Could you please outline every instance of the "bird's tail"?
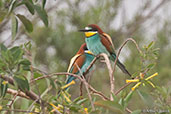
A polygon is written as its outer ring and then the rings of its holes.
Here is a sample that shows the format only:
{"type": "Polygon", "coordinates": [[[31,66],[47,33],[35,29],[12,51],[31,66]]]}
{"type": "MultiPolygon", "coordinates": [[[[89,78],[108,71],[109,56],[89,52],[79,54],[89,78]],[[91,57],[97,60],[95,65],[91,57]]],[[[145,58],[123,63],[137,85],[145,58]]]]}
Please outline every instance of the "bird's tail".
{"type": "Polygon", "coordinates": [[[73,82],[72,81],[76,79],[76,78],[72,76],[68,76],[68,78],[66,82],[66,85],[60,88],[62,89],[58,91],[58,94],[57,99],[60,95],[62,90],[64,90],[64,91],[68,90],[71,84],[69,84],[73,82]],[[65,88],[65,86],[66,86],[66,87],[65,88]]]}
{"type": "MultiPolygon", "coordinates": [[[[128,74],[131,78],[131,75],[125,67],[119,60],[118,58],[116,65],[117,63],[117,66],[121,69],[123,73],[128,74]]],[[[114,57],[114,61],[116,59],[116,55],[114,54],[111,55],[114,57]]]]}
{"type": "Polygon", "coordinates": [[[120,61],[117,61],[117,65],[122,71],[123,72],[127,74],[131,77],[131,75],[125,67],[120,61]]]}

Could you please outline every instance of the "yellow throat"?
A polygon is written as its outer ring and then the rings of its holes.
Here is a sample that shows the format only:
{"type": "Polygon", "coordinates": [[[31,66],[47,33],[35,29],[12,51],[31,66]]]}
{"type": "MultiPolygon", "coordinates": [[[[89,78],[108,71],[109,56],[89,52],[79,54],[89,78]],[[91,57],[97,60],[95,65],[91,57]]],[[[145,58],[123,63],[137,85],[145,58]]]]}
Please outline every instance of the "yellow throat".
{"type": "Polygon", "coordinates": [[[96,34],[98,32],[85,32],[85,36],[88,37],[90,37],[96,34]]]}

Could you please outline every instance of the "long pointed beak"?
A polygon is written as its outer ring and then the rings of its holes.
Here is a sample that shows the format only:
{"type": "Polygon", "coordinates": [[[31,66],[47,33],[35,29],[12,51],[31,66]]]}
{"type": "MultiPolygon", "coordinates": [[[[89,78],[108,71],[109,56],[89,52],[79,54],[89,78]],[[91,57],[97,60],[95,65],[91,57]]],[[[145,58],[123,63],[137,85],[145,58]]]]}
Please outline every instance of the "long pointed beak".
{"type": "Polygon", "coordinates": [[[91,30],[81,29],[80,28],[79,32],[87,32],[91,30]]]}

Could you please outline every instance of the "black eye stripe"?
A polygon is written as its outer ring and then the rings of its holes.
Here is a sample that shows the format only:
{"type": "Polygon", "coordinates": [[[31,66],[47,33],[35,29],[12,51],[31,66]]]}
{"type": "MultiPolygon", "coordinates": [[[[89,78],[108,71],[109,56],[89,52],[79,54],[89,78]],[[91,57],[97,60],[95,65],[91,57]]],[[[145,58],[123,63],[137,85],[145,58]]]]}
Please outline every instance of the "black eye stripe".
{"type": "Polygon", "coordinates": [[[95,28],[92,28],[91,31],[99,31],[95,28]]]}

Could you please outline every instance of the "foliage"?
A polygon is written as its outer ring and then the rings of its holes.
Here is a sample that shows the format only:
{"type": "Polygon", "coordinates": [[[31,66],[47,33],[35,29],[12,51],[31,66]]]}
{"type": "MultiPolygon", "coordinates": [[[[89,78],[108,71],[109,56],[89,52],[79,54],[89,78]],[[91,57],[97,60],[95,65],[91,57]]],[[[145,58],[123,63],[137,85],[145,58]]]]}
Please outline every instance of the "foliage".
{"type": "MultiPolygon", "coordinates": [[[[51,1],[57,3],[53,6],[47,7],[50,3],[45,0],[2,0],[0,3],[0,33],[6,32],[8,28],[11,32],[11,36],[4,41],[0,39],[0,110],[2,113],[19,111],[22,114],[24,110],[29,113],[59,113],[73,114],[77,113],[88,114],[114,114],[112,113],[123,114],[129,112],[132,114],[139,114],[143,112],[153,111],[156,113],[167,113],[171,112],[171,105],[170,101],[171,91],[169,88],[170,80],[169,80],[171,64],[170,60],[171,56],[170,37],[170,19],[166,20],[161,28],[156,33],[157,39],[149,39],[144,33],[144,27],[143,22],[149,19],[152,15],[145,17],[145,13],[148,9],[150,13],[150,2],[145,2],[136,13],[131,21],[129,21],[124,17],[124,23],[121,28],[117,29],[112,26],[113,20],[116,20],[123,2],[118,0],[110,0],[106,1],[100,0],[95,5],[91,4],[84,0],[82,1],[51,1]],[[126,87],[117,94],[112,94],[112,100],[109,100],[109,84],[108,71],[104,64],[99,61],[97,61],[95,69],[90,73],[91,82],[88,83],[93,86],[97,92],[95,95],[91,89],[90,96],[92,97],[90,100],[89,93],[83,88],[83,96],[79,96],[79,86],[78,84],[71,86],[69,91],[65,91],[62,89],[65,85],[65,74],[57,75],[62,71],[66,71],[70,59],[76,52],[83,41],[83,35],[76,30],[82,28],[90,23],[97,23],[103,30],[111,35],[116,48],[120,47],[125,38],[132,36],[135,41],[138,42],[141,52],[138,52],[133,43],[127,44],[127,49],[129,52],[123,50],[124,60],[125,66],[133,73],[133,77],[139,80],[135,83],[131,83],[129,87],[126,87]],[[146,80],[148,78],[156,72],[160,73],[157,77],[146,80]],[[99,93],[99,89],[102,94],[108,98],[107,100],[101,99],[103,98],[99,93]],[[19,10],[27,11],[23,15],[19,10]],[[45,26],[39,25],[39,22],[43,22],[45,26]],[[82,4],[87,4],[86,8],[82,7],[82,4]],[[26,97],[20,96],[21,92],[26,97]],[[140,82],[142,83],[138,86],[135,85],[140,82]],[[67,5],[64,9],[60,7],[67,5]],[[20,39],[25,41],[20,43],[20,39]],[[131,89],[135,86],[135,90],[131,89]],[[91,106],[94,105],[95,109],[91,106]]],[[[115,89],[120,89],[120,87],[124,85],[126,79],[120,71],[116,70],[115,75],[115,89]]]]}

